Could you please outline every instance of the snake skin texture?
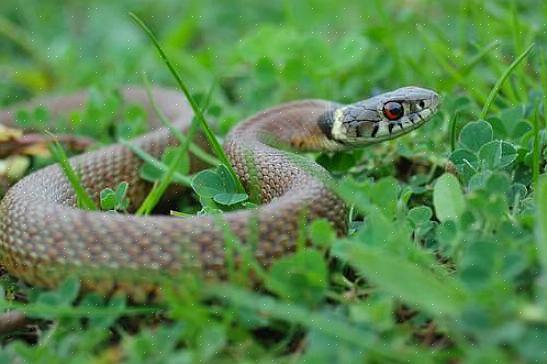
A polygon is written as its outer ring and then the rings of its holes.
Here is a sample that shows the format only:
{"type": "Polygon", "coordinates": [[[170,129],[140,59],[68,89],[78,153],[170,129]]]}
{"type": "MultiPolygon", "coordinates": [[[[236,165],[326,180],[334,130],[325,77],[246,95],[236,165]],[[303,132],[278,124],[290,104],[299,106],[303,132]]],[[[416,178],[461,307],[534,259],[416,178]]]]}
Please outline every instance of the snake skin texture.
{"type": "MultiPolygon", "coordinates": [[[[46,167],[22,179],[8,191],[0,204],[0,263],[12,275],[30,284],[47,287],[54,287],[69,274],[79,274],[83,288],[107,295],[120,292],[140,301],[157,296],[160,290],[154,276],[172,277],[182,272],[196,273],[206,278],[223,278],[226,273],[226,231],[231,231],[243,247],[251,250],[259,263],[267,267],[276,259],[295,250],[300,221],[321,218],[329,220],[340,236],[348,231],[346,205],[317,176],[327,173],[320,166],[310,161],[305,167],[289,154],[265,142],[267,135],[294,149],[306,151],[336,149],[336,144],[324,134],[324,124],[317,122],[341,106],[324,100],[305,100],[275,107],[259,113],[237,125],[224,141],[224,149],[247,190],[257,183],[262,203],[259,207],[212,216],[196,216],[184,218],[157,215],[144,217],[110,212],[86,211],[76,208],[76,199],[72,188],[58,165],[46,167]]],[[[143,162],[122,144],[115,144],[70,159],[88,192],[97,202],[102,189],[116,186],[123,181],[129,182],[128,196],[133,210],[141,203],[152,186],[139,178],[138,171],[143,162]]],[[[150,116],[150,124],[156,129],[134,140],[134,144],[158,158],[167,145],[177,144],[166,128],[158,128],[144,90],[136,88],[120,90],[125,102],[141,104],[150,116]]],[[[187,103],[178,92],[155,88],[152,95],[162,110],[182,132],[189,127],[192,113],[187,103]]],[[[32,102],[29,106],[46,105],[54,118],[85,105],[88,94],[81,94],[32,102]]],[[[13,125],[14,113],[20,106],[0,113],[0,123],[13,125]]],[[[204,166],[194,158],[190,160],[193,173],[204,166]]],[[[241,259],[236,253],[236,263],[241,259]]]]}

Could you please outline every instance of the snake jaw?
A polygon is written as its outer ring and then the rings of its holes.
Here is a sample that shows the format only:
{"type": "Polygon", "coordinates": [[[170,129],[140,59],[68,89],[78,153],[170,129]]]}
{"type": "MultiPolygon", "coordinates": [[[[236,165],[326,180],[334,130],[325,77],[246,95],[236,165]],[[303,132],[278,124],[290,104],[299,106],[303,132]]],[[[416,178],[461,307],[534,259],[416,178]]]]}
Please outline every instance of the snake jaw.
{"type": "Polygon", "coordinates": [[[382,94],[360,102],[341,107],[334,111],[331,131],[332,139],[343,145],[352,146],[363,146],[376,143],[403,135],[419,127],[428,121],[436,114],[439,103],[439,95],[433,91],[416,87],[406,87],[382,94]]]}

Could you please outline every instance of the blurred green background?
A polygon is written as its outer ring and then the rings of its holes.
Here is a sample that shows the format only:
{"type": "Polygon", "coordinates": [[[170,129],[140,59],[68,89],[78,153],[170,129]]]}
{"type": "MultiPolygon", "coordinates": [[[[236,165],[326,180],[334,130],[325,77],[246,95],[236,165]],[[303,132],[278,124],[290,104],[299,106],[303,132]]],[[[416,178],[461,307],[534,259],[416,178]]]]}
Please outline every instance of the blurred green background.
{"type": "MultiPolygon", "coordinates": [[[[325,0],[295,1],[101,1],[57,1],[3,0],[0,5],[0,105],[39,94],[62,93],[96,84],[111,85],[142,82],[142,72],[147,72],[156,84],[173,85],[173,80],[143,32],[131,21],[127,13],[132,10],[152,28],[189,85],[196,91],[206,90],[214,78],[221,85],[214,99],[224,107],[223,117],[233,119],[284,100],[312,97],[352,101],[386,89],[412,84],[432,88],[444,93],[469,95],[474,102],[481,103],[506,64],[533,42],[543,46],[547,38],[545,27],[547,8],[543,1],[478,1],[474,0],[454,1],[329,1],[325,0]]],[[[509,104],[520,101],[539,86],[535,77],[517,77],[505,86],[502,100],[509,104]]]]}

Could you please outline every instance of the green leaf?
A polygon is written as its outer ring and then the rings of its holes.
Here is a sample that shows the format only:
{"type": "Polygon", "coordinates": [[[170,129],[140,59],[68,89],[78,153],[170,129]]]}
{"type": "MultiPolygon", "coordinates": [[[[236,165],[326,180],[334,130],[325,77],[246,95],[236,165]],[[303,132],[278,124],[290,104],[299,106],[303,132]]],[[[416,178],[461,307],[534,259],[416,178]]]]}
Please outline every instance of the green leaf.
{"type": "Polygon", "coordinates": [[[469,150],[465,149],[457,149],[451,154],[450,159],[454,164],[458,170],[460,174],[465,180],[469,180],[479,169],[479,163],[478,156],[473,152],[469,150]]]}
{"type": "Polygon", "coordinates": [[[385,177],[376,182],[371,184],[369,188],[369,195],[372,202],[379,207],[382,211],[387,217],[391,217],[395,215],[397,207],[398,198],[400,191],[400,187],[399,183],[395,178],[391,177],[385,177]]]}
{"type": "Polygon", "coordinates": [[[100,193],[100,205],[102,210],[114,210],[116,206],[116,195],[114,191],[110,188],[104,188],[100,193]]]}
{"type": "Polygon", "coordinates": [[[116,208],[119,209],[126,209],[129,203],[129,201],[127,197],[126,197],[128,186],[129,186],[127,182],[120,182],[116,189],[115,193],[116,203],[116,208]]]}
{"type": "Polygon", "coordinates": [[[306,334],[306,349],[297,361],[302,364],[319,364],[342,363],[361,363],[365,352],[363,349],[359,349],[354,345],[341,341],[337,338],[323,334],[317,330],[311,329],[306,334]]]}
{"type": "Polygon", "coordinates": [[[110,188],[103,189],[100,193],[100,201],[101,209],[108,211],[113,210],[122,211],[126,209],[129,203],[129,201],[126,195],[128,187],[128,182],[122,182],[117,186],[115,191],[110,188]]]}
{"type": "Polygon", "coordinates": [[[386,294],[375,294],[368,296],[366,300],[357,302],[348,306],[351,319],[356,322],[371,323],[377,328],[382,330],[393,329],[395,322],[395,318],[393,313],[396,309],[394,300],[386,294]]]}
{"type": "Polygon", "coordinates": [[[511,178],[504,171],[498,171],[491,174],[488,178],[486,183],[486,187],[490,193],[499,193],[504,195],[508,192],[511,187],[511,178]]]}
{"type": "MultiPolygon", "coordinates": [[[[156,166],[150,163],[144,163],[140,169],[140,176],[144,179],[148,181],[153,182],[160,180],[166,171],[163,171],[156,166]]],[[[173,147],[167,147],[163,153],[161,159],[161,161],[164,165],[169,166],[176,156],[177,152],[177,148],[173,147]]],[[[183,158],[179,162],[175,168],[175,170],[178,174],[185,175],[189,174],[189,167],[190,165],[188,153],[186,152],[183,158]]]]}
{"type": "Polygon", "coordinates": [[[215,196],[216,194],[225,192],[225,186],[222,180],[215,170],[208,169],[200,172],[195,175],[192,181],[192,187],[197,194],[202,197],[211,198],[215,196]]]}
{"type": "Polygon", "coordinates": [[[245,193],[230,193],[220,192],[222,193],[218,193],[213,196],[213,200],[218,203],[227,206],[231,206],[242,202],[247,200],[249,196],[245,193]]]}
{"type": "Polygon", "coordinates": [[[515,147],[511,144],[504,141],[497,140],[489,142],[481,147],[479,153],[479,157],[484,161],[487,168],[492,169],[496,169],[503,168],[509,165],[514,162],[518,155],[515,147]]]}
{"type": "Polygon", "coordinates": [[[515,346],[520,354],[531,363],[536,363],[545,362],[547,359],[547,354],[545,350],[545,344],[547,341],[547,328],[543,325],[529,325],[525,333],[519,337],[519,342],[515,346]]]}
{"type": "Polygon", "coordinates": [[[63,303],[68,304],[72,303],[77,297],[80,289],[80,281],[77,277],[73,276],[68,278],[59,286],[58,291],[60,297],[63,303]]]}
{"type": "Polygon", "coordinates": [[[481,120],[469,123],[461,130],[459,140],[460,144],[472,151],[477,151],[485,144],[491,141],[493,136],[493,132],[492,127],[488,122],[481,120]]]}
{"type": "Polygon", "coordinates": [[[312,242],[316,245],[320,247],[329,247],[333,243],[336,238],[336,234],[331,224],[328,220],[324,219],[318,219],[313,221],[309,227],[309,236],[312,242]]]}
{"type": "Polygon", "coordinates": [[[237,185],[228,170],[222,164],[215,169],[210,169],[202,171],[195,175],[192,181],[192,187],[197,194],[202,198],[208,199],[212,199],[216,202],[226,206],[230,206],[247,200],[248,196],[247,194],[238,192],[237,185]]]}
{"type": "Polygon", "coordinates": [[[496,251],[499,249],[499,245],[489,241],[474,241],[466,246],[462,256],[462,258],[458,265],[458,275],[463,282],[472,289],[476,289],[484,287],[488,282],[494,268],[496,251]]]}
{"type": "Polygon", "coordinates": [[[345,173],[357,163],[357,159],[355,153],[345,152],[339,152],[332,155],[330,154],[322,154],[316,159],[317,163],[328,169],[330,171],[334,173],[345,173]]]}
{"type": "Polygon", "coordinates": [[[16,123],[19,127],[24,128],[30,128],[32,125],[32,121],[30,112],[26,110],[21,109],[16,111],[16,115],[15,117],[16,123]]]}
{"type": "Polygon", "coordinates": [[[308,328],[317,330],[331,337],[351,343],[357,346],[378,354],[386,355],[388,361],[394,357],[393,353],[378,346],[373,344],[374,337],[370,331],[349,322],[343,318],[331,315],[326,312],[320,312],[311,310],[300,304],[296,303],[281,302],[271,297],[262,295],[233,286],[222,285],[213,287],[209,290],[210,294],[221,299],[226,300],[236,307],[248,309],[260,312],[263,315],[301,325],[308,328]]]}
{"type": "Polygon", "coordinates": [[[456,315],[462,311],[467,301],[467,294],[454,278],[436,276],[434,271],[425,269],[412,262],[403,259],[379,248],[366,247],[349,241],[338,241],[333,248],[333,254],[352,265],[364,276],[384,291],[405,302],[416,306],[434,315],[456,315]]]}
{"type": "Polygon", "coordinates": [[[280,296],[295,302],[304,302],[310,305],[317,303],[322,300],[326,292],[327,284],[327,268],[322,254],[314,250],[302,250],[291,256],[283,258],[274,263],[271,268],[266,281],[266,287],[280,296]]]}
{"type": "Polygon", "coordinates": [[[461,214],[465,208],[465,201],[460,184],[456,177],[448,173],[446,173],[437,179],[434,187],[433,196],[433,204],[437,218],[442,222],[449,220],[456,220],[461,214]]]}
{"type": "Polygon", "coordinates": [[[436,235],[438,240],[440,244],[447,246],[451,246],[456,239],[458,233],[458,229],[456,223],[452,220],[448,220],[438,225],[436,231],[436,235]]]}
{"type": "Polygon", "coordinates": [[[525,111],[526,109],[524,103],[511,108],[500,110],[499,118],[495,118],[496,122],[500,124],[500,128],[503,128],[504,133],[499,134],[502,138],[509,137],[516,137],[516,129],[518,124],[522,121],[525,116],[525,111]]]}
{"type": "Polygon", "coordinates": [[[368,189],[368,182],[358,182],[351,178],[346,178],[336,185],[337,191],[342,198],[349,204],[353,205],[361,212],[365,213],[369,210],[372,205],[367,189],[368,189]]]}
{"type": "Polygon", "coordinates": [[[146,113],[140,105],[129,105],[125,113],[125,117],[122,121],[115,123],[115,134],[117,140],[122,139],[126,140],[131,139],[146,132],[148,128],[148,125],[146,121],[146,113]]]}
{"type": "Polygon", "coordinates": [[[487,181],[491,175],[493,173],[489,170],[485,170],[474,175],[470,178],[468,184],[468,188],[470,191],[474,191],[480,189],[484,189],[486,186],[487,181]]]}
{"type": "Polygon", "coordinates": [[[61,285],[54,291],[47,291],[40,294],[36,302],[52,306],[67,306],[71,304],[77,297],[79,292],[80,286],[80,282],[78,278],[74,276],[71,276],[61,283],[61,285]]]}
{"type": "Polygon", "coordinates": [[[416,225],[420,225],[429,221],[430,221],[431,217],[432,217],[433,213],[430,207],[426,206],[417,206],[419,207],[412,208],[408,213],[408,218],[416,225]]]}
{"type": "Polygon", "coordinates": [[[197,344],[200,356],[200,362],[209,362],[214,356],[217,353],[223,348],[227,341],[226,331],[224,327],[218,324],[209,324],[202,329],[197,339],[197,344]]]}

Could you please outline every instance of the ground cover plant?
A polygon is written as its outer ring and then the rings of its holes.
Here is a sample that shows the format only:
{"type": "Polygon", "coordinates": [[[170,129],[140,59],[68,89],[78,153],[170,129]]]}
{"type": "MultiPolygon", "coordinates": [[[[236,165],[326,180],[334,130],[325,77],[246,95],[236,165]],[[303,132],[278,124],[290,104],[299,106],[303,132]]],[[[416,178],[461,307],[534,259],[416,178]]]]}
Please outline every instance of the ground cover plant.
{"type": "MultiPolygon", "coordinates": [[[[546,34],[547,5],[540,1],[345,1],[267,2],[163,1],[71,2],[4,0],[0,5],[0,108],[38,95],[63,94],[84,88],[92,92],[88,106],[64,119],[54,121],[47,109],[22,110],[17,114],[18,128],[1,130],[0,185],[2,192],[24,175],[85,148],[95,148],[146,132],[145,112],[137,105],[125,105],[116,89],[128,83],[179,86],[147,35],[128,13],[132,12],[151,29],[219,141],[242,118],[285,101],[317,97],[349,103],[400,86],[417,85],[437,90],[444,100],[438,117],[408,136],[354,152],[308,155],[326,167],[336,179],[335,188],[351,207],[349,236],[337,239],[327,222],[319,220],[301,228],[303,242],[296,253],[278,261],[268,270],[256,266],[261,287],[250,281],[245,271],[234,270],[226,283],[204,285],[196,276],[181,277],[180,284],[165,284],[165,303],[134,304],[121,297],[104,298],[94,294],[79,294],[79,280],[70,277],[55,291],[28,287],[4,273],[0,306],[5,312],[15,309],[31,319],[28,324],[1,335],[0,362],[122,362],[141,363],[244,362],[373,363],[396,362],[547,362],[547,179],[545,175],[545,136],[547,81],[546,34]],[[22,128],[37,130],[27,145],[15,143],[22,128]]],[[[181,134],[181,147],[166,151],[160,160],[154,160],[138,149],[132,150],[148,162],[140,174],[156,184],[156,191],[137,213],[150,214],[168,181],[193,187],[196,202],[181,200],[176,215],[253,207],[253,191],[243,192],[228,168],[219,166],[223,156],[205,152],[181,134]],[[188,151],[200,154],[212,168],[196,176],[188,176],[188,151]]],[[[122,184],[103,191],[99,202],[80,199],[80,207],[125,213],[127,185],[122,184]]]]}

